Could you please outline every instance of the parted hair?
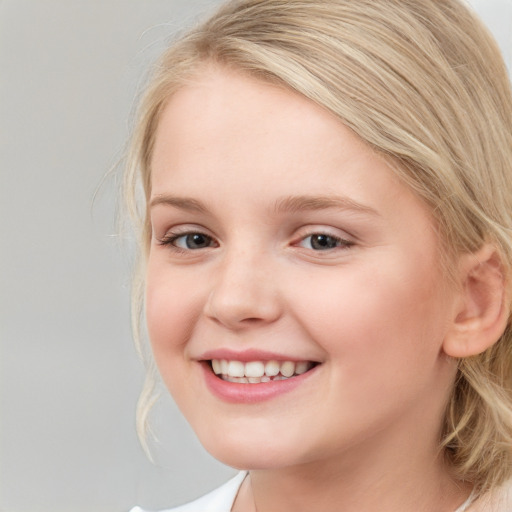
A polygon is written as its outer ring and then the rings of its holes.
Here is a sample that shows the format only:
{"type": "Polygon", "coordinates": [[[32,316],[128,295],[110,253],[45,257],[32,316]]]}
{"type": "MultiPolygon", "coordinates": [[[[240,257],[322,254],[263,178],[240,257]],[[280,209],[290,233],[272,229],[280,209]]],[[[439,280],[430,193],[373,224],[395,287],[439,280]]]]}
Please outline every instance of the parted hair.
{"type": "MultiPolygon", "coordinates": [[[[394,172],[432,209],[443,245],[443,264],[449,274],[451,261],[464,252],[476,252],[485,242],[494,244],[501,258],[504,279],[510,284],[512,273],[512,94],[506,68],[494,39],[474,13],[459,0],[236,0],[224,3],[216,13],[175,40],[156,65],[143,94],[135,125],[124,184],[126,201],[141,238],[139,270],[134,281],[133,296],[134,331],[139,333],[143,311],[143,275],[150,234],[146,205],[151,189],[151,161],[156,129],[162,111],[173,92],[185,85],[207,63],[216,63],[296,91],[332,112],[341,121],[391,163],[394,172]]],[[[511,290],[508,284],[508,326],[499,340],[481,355],[460,359],[453,391],[446,410],[440,446],[457,479],[471,482],[482,493],[502,484],[512,476],[512,365],[511,290]]],[[[148,413],[155,399],[155,364],[148,362],[150,369],[138,409],[139,433],[145,433],[148,413]]]]}

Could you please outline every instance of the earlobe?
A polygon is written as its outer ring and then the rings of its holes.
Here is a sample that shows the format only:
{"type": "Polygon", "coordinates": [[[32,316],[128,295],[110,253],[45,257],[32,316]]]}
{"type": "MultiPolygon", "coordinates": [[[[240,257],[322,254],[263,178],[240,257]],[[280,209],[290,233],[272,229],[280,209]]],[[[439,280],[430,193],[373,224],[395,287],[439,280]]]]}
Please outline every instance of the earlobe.
{"type": "Polygon", "coordinates": [[[460,295],[452,324],[443,344],[444,352],[451,357],[462,358],[480,354],[493,345],[500,337],[506,328],[508,317],[507,298],[505,278],[500,257],[495,247],[487,243],[478,252],[463,255],[459,262],[460,288],[460,295]]]}

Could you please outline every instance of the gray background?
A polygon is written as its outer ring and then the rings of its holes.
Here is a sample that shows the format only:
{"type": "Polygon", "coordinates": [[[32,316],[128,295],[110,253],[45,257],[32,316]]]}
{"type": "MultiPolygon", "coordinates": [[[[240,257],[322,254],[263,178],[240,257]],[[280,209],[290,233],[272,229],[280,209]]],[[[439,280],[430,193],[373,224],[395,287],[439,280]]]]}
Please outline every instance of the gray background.
{"type": "MultiPolygon", "coordinates": [[[[219,2],[201,0],[0,0],[0,483],[0,510],[4,512],[123,512],[137,503],[149,508],[161,508],[186,501],[226,480],[234,471],[217,463],[203,451],[167,396],[156,409],[155,423],[160,442],[155,448],[156,466],[147,460],[137,442],[134,425],[134,409],[142,381],[142,369],[132,346],[129,327],[129,282],[130,252],[115,234],[115,199],[119,180],[114,176],[104,182],[93,205],[94,193],[108,169],[115,164],[123,151],[136,92],[147,66],[163,48],[167,37],[219,2]]],[[[512,0],[472,0],[499,40],[510,68],[512,60],[512,0]]]]}

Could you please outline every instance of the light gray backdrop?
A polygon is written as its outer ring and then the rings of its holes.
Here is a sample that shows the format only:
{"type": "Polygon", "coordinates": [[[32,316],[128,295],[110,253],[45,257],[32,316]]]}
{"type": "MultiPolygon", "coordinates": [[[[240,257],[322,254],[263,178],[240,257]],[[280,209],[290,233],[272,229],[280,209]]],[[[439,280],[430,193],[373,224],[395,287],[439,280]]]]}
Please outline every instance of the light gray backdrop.
{"type": "MultiPolygon", "coordinates": [[[[131,343],[129,327],[129,252],[123,249],[115,235],[114,207],[118,181],[107,180],[92,205],[93,194],[105,174],[122,153],[136,91],[147,66],[162,49],[168,37],[219,2],[210,0],[0,0],[0,481],[0,512],[124,512],[137,503],[149,508],[163,508],[186,501],[226,480],[234,471],[217,463],[203,451],[168,397],[157,407],[156,429],[161,441],[154,466],[147,461],[137,442],[134,425],[134,409],[143,374],[131,343]]],[[[512,0],[472,0],[499,40],[510,66],[512,58],[512,0]]]]}

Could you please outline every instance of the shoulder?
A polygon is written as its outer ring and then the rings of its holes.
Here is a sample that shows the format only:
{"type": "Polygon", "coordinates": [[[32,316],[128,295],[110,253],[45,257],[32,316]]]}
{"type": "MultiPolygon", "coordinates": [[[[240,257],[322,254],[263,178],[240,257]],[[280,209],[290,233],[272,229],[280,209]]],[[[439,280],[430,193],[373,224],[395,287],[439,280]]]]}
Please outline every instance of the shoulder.
{"type": "Polygon", "coordinates": [[[498,510],[501,512],[512,512],[512,481],[510,481],[502,487],[498,493],[497,504],[498,510]]]}
{"type": "Polygon", "coordinates": [[[466,512],[512,512],[512,480],[506,483],[507,484],[483,496],[475,502],[473,506],[468,508],[466,512]]]}
{"type": "MultiPolygon", "coordinates": [[[[239,472],[235,477],[216,489],[194,501],[171,509],[163,510],[159,512],[230,512],[239,489],[246,475],[246,472],[239,472]]],[[[130,512],[150,512],[139,507],[133,507],[130,512]]]]}

